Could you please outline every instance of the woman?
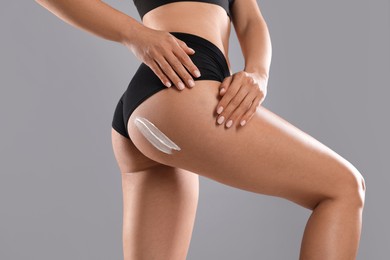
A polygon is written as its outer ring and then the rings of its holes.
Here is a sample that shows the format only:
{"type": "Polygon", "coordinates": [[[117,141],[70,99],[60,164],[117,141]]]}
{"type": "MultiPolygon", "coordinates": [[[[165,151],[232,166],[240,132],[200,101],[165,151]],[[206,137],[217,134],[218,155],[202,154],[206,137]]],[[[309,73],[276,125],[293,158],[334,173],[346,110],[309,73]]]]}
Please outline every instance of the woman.
{"type": "Polygon", "coordinates": [[[112,122],[112,140],[113,150],[122,175],[123,199],[123,241],[124,259],[186,259],[194,223],[198,198],[198,176],[201,175],[227,185],[260,194],[275,196],[289,200],[312,211],[304,232],[299,259],[356,259],[360,237],[365,194],[364,178],[353,165],[326,146],[260,105],[266,95],[271,55],[271,44],[266,23],[255,0],[160,1],[152,0],[135,0],[135,4],[142,19],[142,23],[100,1],[74,0],[36,0],[43,6],[65,21],[100,37],[123,44],[142,62],[117,105],[112,122]],[[231,74],[228,49],[231,22],[235,28],[245,60],[245,68],[241,71],[231,74]]]}

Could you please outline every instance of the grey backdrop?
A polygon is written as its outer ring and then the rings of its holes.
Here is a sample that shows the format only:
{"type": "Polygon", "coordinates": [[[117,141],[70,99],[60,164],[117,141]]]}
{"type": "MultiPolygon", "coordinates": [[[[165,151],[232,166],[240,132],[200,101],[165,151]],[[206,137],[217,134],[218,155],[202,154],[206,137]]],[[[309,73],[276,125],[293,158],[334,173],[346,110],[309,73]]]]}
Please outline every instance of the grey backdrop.
{"type": "MultiPolygon", "coordinates": [[[[133,54],[120,44],[104,40],[68,25],[33,1],[1,1],[0,6],[0,85],[0,112],[1,124],[0,149],[0,259],[105,259],[122,259],[122,199],[120,174],[113,155],[110,138],[111,120],[116,103],[140,63],[133,54]]],[[[276,1],[258,1],[269,28],[273,47],[273,56],[267,97],[263,105],[327,145],[355,165],[365,177],[367,188],[362,236],[358,259],[388,259],[390,242],[389,176],[387,166],[389,159],[389,134],[390,10],[389,0],[276,1]]],[[[199,205],[188,259],[298,259],[301,238],[310,211],[280,198],[260,195],[229,187],[201,177],[199,205]]],[[[231,37],[230,54],[233,72],[243,69],[243,59],[234,30],[231,37]]],[[[139,20],[132,0],[106,2],[139,20]]]]}

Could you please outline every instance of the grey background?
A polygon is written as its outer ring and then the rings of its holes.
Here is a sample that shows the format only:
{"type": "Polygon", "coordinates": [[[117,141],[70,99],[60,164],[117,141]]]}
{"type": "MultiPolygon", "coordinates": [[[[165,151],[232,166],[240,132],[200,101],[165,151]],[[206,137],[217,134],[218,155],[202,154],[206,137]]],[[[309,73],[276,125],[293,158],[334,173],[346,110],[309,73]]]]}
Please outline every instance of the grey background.
{"type": "MultiPolygon", "coordinates": [[[[122,259],[122,199],[120,174],[113,155],[110,137],[112,115],[116,104],[139,64],[134,55],[120,44],[104,40],[68,25],[33,1],[1,1],[0,6],[0,85],[0,112],[1,124],[0,149],[0,259],[122,259]]],[[[390,11],[389,0],[273,1],[258,1],[269,28],[273,47],[273,55],[267,97],[263,105],[327,145],[355,165],[365,177],[367,188],[362,235],[358,259],[388,259],[390,242],[389,177],[387,166],[389,158],[389,133],[390,11]]],[[[198,211],[188,259],[298,259],[299,249],[304,227],[310,212],[286,200],[252,193],[229,187],[202,177],[198,211]]],[[[243,69],[243,59],[234,30],[231,37],[230,54],[233,72],[243,69]]],[[[140,20],[132,1],[112,1],[106,3],[140,20]]]]}

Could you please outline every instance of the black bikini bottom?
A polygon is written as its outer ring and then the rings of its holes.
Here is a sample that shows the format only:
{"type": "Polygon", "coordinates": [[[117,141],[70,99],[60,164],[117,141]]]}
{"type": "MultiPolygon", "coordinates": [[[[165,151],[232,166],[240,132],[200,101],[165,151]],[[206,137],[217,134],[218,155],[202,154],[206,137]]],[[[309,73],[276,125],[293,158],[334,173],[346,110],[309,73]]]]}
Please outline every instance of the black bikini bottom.
{"type": "MultiPolygon", "coordinates": [[[[129,84],[126,90],[121,97],[116,107],[112,121],[112,127],[123,136],[130,139],[127,129],[127,123],[133,111],[144,101],[151,96],[159,91],[167,88],[154,73],[145,63],[141,63],[129,84]]],[[[222,82],[224,78],[230,76],[229,68],[225,57],[222,52],[218,47],[208,40],[199,36],[193,34],[181,32],[169,32],[175,37],[183,41],[191,48],[195,50],[194,54],[189,54],[190,58],[200,71],[201,75],[200,77],[193,76],[193,80],[214,80],[222,82]]],[[[170,87],[176,87],[174,84],[170,87]]]]}

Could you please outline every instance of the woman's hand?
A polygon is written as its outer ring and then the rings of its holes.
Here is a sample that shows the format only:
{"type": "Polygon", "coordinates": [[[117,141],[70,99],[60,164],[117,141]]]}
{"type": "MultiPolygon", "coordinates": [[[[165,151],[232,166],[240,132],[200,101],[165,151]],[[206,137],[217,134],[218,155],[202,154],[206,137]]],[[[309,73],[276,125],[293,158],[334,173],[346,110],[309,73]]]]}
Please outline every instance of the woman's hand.
{"type": "Polygon", "coordinates": [[[189,71],[196,77],[200,77],[200,72],[187,54],[193,54],[196,52],[187,46],[185,42],[175,37],[167,31],[156,30],[142,25],[141,29],[137,30],[137,36],[132,37],[132,41],[124,44],[133,51],[136,57],[150,67],[165,86],[170,87],[172,81],[181,91],[184,87],[183,80],[188,87],[193,87],[195,84],[189,71]]]}
{"type": "Polygon", "coordinates": [[[267,86],[268,78],[257,73],[255,73],[240,71],[224,79],[220,86],[220,94],[222,97],[217,106],[217,114],[219,114],[217,121],[218,124],[222,124],[225,121],[228,128],[232,126],[234,122],[236,122],[240,119],[241,126],[243,126],[251,119],[260,103],[265,99],[267,92],[267,86]]]}

